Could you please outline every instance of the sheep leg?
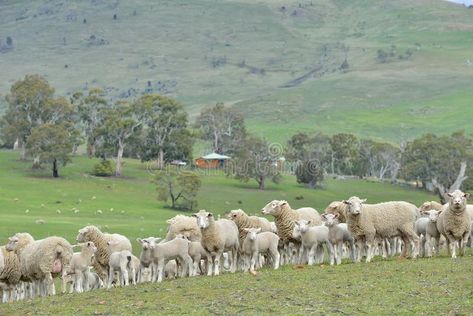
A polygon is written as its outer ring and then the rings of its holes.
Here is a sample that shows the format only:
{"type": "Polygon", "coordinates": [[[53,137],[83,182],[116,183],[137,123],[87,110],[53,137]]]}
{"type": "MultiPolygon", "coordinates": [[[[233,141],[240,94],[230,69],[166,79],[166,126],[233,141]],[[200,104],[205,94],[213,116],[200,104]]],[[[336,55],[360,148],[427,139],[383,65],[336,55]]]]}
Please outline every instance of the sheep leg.
{"type": "Polygon", "coordinates": [[[250,265],[250,271],[253,272],[255,271],[256,262],[258,258],[257,259],[258,255],[258,253],[259,252],[255,251],[251,254],[250,265]]]}
{"type": "Polygon", "coordinates": [[[467,231],[463,236],[462,240],[460,240],[460,256],[464,256],[465,254],[465,246],[466,248],[468,241],[469,236],[470,238],[470,231],[467,231]]]}
{"type": "Polygon", "coordinates": [[[217,252],[214,258],[214,275],[217,276],[218,276],[220,272],[219,273],[220,266],[220,262],[223,251],[218,251],[220,252],[217,252]]]}
{"type": "Polygon", "coordinates": [[[273,260],[273,267],[274,269],[278,269],[279,268],[280,258],[280,254],[277,248],[278,247],[274,247],[271,251],[271,255],[273,260]]]}
{"type": "Polygon", "coordinates": [[[207,276],[211,276],[213,273],[213,256],[209,254],[207,256],[207,276]]]}
{"type": "Polygon", "coordinates": [[[238,253],[238,247],[233,247],[235,248],[231,251],[232,255],[232,259],[231,272],[234,273],[237,271],[238,253]]]}
{"type": "Polygon", "coordinates": [[[111,288],[114,275],[114,269],[111,267],[109,267],[109,273],[107,283],[107,289],[110,289],[111,288]]]}
{"type": "Polygon", "coordinates": [[[451,233],[452,232],[447,231],[446,233],[447,249],[450,250],[452,260],[456,258],[456,245],[457,247],[456,241],[454,237],[451,233]]]}
{"type": "Polygon", "coordinates": [[[316,254],[316,250],[317,244],[313,244],[315,245],[311,246],[309,251],[308,252],[308,265],[313,265],[314,263],[314,258],[316,254]]]}

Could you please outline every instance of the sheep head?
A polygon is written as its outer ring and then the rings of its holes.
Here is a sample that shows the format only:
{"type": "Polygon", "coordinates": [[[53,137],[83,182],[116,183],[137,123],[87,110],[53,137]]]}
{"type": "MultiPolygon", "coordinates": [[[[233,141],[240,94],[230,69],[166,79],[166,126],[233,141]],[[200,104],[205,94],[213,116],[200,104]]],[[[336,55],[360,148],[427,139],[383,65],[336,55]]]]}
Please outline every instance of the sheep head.
{"type": "Polygon", "coordinates": [[[9,241],[5,248],[8,251],[14,251],[18,253],[19,252],[28,244],[34,241],[33,237],[28,233],[18,233],[13,236],[9,237],[9,241]]]}
{"type": "Polygon", "coordinates": [[[262,213],[266,215],[272,215],[276,217],[277,216],[285,209],[289,207],[290,207],[287,201],[283,200],[274,200],[270,202],[263,208],[262,209],[262,213]]]}
{"type": "Polygon", "coordinates": [[[425,214],[427,214],[430,221],[436,223],[438,219],[440,214],[442,211],[442,210],[439,211],[435,210],[431,209],[433,210],[424,211],[425,214]]]}
{"type": "Polygon", "coordinates": [[[339,213],[332,214],[330,213],[325,213],[321,215],[322,219],[326,226],[333,226],[338,224],[339,223],[338,219],[339,217],[339,213]]]}
{"type": "Polygon", "coordinates": [[[347,200],[345,200],[342,202],[348,206],[348,212],[353,215],[357,215],[361,214],[362,209],[362,205],[365,201],[366,203],[366,199],[361,199],[355,196],[351,197],[347,200]]]}
{"type": "Polygon", "coordinates": [[[470,195],[469,193],[465,193],[460,190],[455,190],[454,192],[448,193],[446,194],[449,198],[449,206],[451,210],[455,212],[460,213],[464,211],[466,207],[467,201],[469,199],[470,195]]]}
{"type": "Polygon", "coordinates": [[[202,230],[208,228],[210,225],[214,220],[213,214],[204,210],[200,210],[200,211],[192,215],[195,217],[197,222],[197,226],[202,230]]]}
{"type": "Polygon", "coordinates": [[[257,237],[258,233],[262,232],[261,231],[261,228],[246,228],[242,229],[246,232],[247,232],[247,238],[248,238],[253,241],[255,241],[257,237]]]}

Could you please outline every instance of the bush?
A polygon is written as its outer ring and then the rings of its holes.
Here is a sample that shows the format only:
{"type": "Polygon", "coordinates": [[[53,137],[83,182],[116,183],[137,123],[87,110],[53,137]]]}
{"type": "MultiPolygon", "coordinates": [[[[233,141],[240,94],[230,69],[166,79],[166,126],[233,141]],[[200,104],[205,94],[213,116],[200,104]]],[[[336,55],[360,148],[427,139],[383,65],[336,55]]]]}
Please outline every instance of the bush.
{"type": "Polygon", "coordinates": [[[92,171],[92,174],[96,176],[100,176],[104,177],[111,176],[115,173],[114,172],[112,164],[109,160],[103,159],[99,162],[100,163],[95,164],[92,171]]]}

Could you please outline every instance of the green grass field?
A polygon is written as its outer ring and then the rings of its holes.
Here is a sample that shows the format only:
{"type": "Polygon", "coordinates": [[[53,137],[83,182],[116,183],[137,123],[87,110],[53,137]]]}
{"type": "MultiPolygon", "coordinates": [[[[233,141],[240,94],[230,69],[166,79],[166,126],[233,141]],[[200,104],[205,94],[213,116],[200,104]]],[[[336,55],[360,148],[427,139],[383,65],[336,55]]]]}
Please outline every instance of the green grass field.
{"type": "Polygon", "coordinates": [[[321,0],[302,1],[190,0],[149,2],[145,0],[116,1],[16,1],[8,0],[0,2],[0,44],[8,36],[12,37],[15,49],[0,56],[0,95],[5,95],[13,82],[30,73],[44,74],[61,95],[98,86],[103,88],[114,97],[142,94],[151,83],[151,92],[166,94],[182,102],[193,119],[202,107],[220,102],[234,105],[245,114],[250,130],[273,141],[282,142],[297,131],[350,132],[363,136],[398,142],[427,132],[448,133],[460,129],[472,132],[469,122],[473,119],[471,86],[473,53],[473,11],[446,1],[434,0],[411,1],[321,0]],[[390,51],[393,44],[395,48],[387,63],[377,61],[377,50],[390,51]],[[349,67],[345,74],[338,69],[346,57],[349,67]],[[410,58],[404,58],[408,49],[412,54],[410,58]]]}

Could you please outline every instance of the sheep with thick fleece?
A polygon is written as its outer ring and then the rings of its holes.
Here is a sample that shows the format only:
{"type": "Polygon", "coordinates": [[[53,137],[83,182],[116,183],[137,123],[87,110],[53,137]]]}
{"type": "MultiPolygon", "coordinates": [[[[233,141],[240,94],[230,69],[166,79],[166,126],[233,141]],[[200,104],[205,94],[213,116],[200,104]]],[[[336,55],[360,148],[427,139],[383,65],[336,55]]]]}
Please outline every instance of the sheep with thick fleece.
{"type": "Polygon", "coordinates": [[[436,256],[439,256],[440,240],[441,235],[437,227],[437,222],[439,217],[442,210],[436,210],[432,209],[432,210],[422,212],[427,215],[429,221],[426,226],[425,233],[425,238],[426,256],[431,258],[432,254],[432,248],[431,242],[433,238],[435,241],[435,252],[436,256]]]}
{"type": "MultiPolygon", "coordinates": [[[[363,246],[363,242],[366,246],[366,261],[370,262],[373,257],[377,238],[383,239],[398,236],[404,241],[405,246],[401,257],[406,256],[406,251],[407,245],[412,246],[412,258],[418,257],[417,247],[419,239],[414,230],[414,225],[415,221],[418,217],[418,210],[415,205],[405,202],[389,202],[374,204],[364,204],[365,201],[355,196],[343,202],[346,206],[345,213],[349,230],[357,242],[360,250],[363,246]]],[[[360,252],[358,250],[357,261],[360,261],[360,252]]]]}
{"type": "Polygon", "coordinates": [[[95,255],[95,260],[93,266],[95,270],[103,280],[106,280],[108,272],[108,266],[111,253],[125,250],[132,251],[131,243],[127,237],[119,234],[113,234],[103,233],[96,226],[90,225],[79,230],[76,238],[77,242],[81,242],[81,243],[90,241],[94,243],[97,248],[97,251],[95,255]],[[111,249],[106,243],[110,241],[115,241],[117,242],[111,249]]]}
{"type": "Polygon", "coordinates": [[[232,260],[230,269],[231,273],[236,271],[239,246],[239,234],[238,229],[235,223],[227,219],[223,219],[215,220],[213,214],[203,210],[193,215],[196,219],[197,224],[201,231],[202,236],[201,243],[207,254],[207,275],[219,275],[220,262],[223,252],[227,251],[231,251],[232,255],[232,260]]]}
{"type": "Polygon", "coordinates": [[[172,240],[159,243],[155,242],[161,239],[159,238],[149,237],[148,240],[152,241],[151,246],[153,253],[153,263],[155,272],[153,276],[153,282],[162,282],[164,276],[165,268],[166,264],[171,260],[178,259],[182,262],[183,266],[183,270],[182,275],[184,275],[191,270],[192,260],[189,255],[188,250],[189,246],[188,241],[180,238],[176,238],[172,240]]]}
{"type": "Polygon", "coordinates": [[[77,246],[81,246],[81,252],[73,254],[70,265],[68,273],[74,275],[73,288],[76,292],[80,293],[89,290],[89,282],[87,278],[89,269],[92,264],[97,248],[94,243],[89,241],[77,246]]]}
{"type": "Polygon", "coordinates": [[[465,193],[459,190],[455,190],[454,192],[448,194],[448,203],[443,208],[437,222],[437,227],[439,231],[446,239],[447,249],[451,254],[452,258],[456,258],[456,252],[457,242],[459,243],[460,255],[463,256],[468,239],[470,235],[471,225],[471,220],[470,216],[466,210],[467,200],[470,196],[470,193],[465,193]]]}
{"type": "Polygon", "coordinates": [[[308,207],[302,208],[295,210],[291,208],[287,201],[281,200],[273,200],[266,205],[262,210],[262,213],[266,215],[272,215],[275,219],[275,221],[279,237],[280,237],[283,242],[296,241],[293,236],[293,232],[295,221],[302,219],[306,220],[311,222],[311,226],[319,225],[322,223],[321,218],[319,214],[315,209],[308,207]]]}
{"type": "Polygon", "coordinates": [[[195,218],[193,217],[181,215],[176,215],[176,216],[166,221],[169,224],[165,240],[169,241],[175,238],[177,234],[181,234],[187,237],[191,241],[201,241],[201,233],[200,229],[197,225],[195,218]]]}
{"type": "Polygon", "coordinates": [[[443,206],[442,204],[435,201],[425,201],[419,208],[419,212],[420,210],[421,214],[425,214],[427,211],[432,210],[441,210],[443,206]]]}
{"type": "Polygon", "coordinates": [[[240,245],[242,244],[248,233],[243,229],[248,228],[261,228],[262,233],[267,231],[270,232],[272,231],[271,223],[265,218],[256,216],[250,216],[240,209],[230,211],[228,215],[228,219],[232,220],[236,224],[239,231],[239,235],[240,245]]]}
{"type": "Polygon", "coordinates": [[[20,285],[21,272],[20,267],[20,262],[17,254],[11,251],[6,250],[5,246],[0,247],[0,287],[3,291],[2,303],[10,302],[17,299],[16,294],[17,287],[20,285]]]}
{"type": "Polygon", "coordinates": [[[259,255],[269,253],[273,261],[273,268],[278,270],[279,266],[280,255],[278,250],[279,236],[272,232],[262,232],[262,230],[259,226],[258,228],[245,228],[243,229],[247,234],[243,242],[241,249],[242,253],[246,256],[244,257],[245,265],[244,270],[247,271],[249,267],[250,271],[255,271],[256,264],[259,260],[259,255]]]}
{"type": "Polygon", "coordinates": [[[55,295],[55,288],[53,278],[60,275],[63,280],[62,285],[62,292],[65,292],[65,286],[64,277],[69,267],[73,252],[72,247],[68,241],[63,238],[54,236],[45,238],[41,240],[35,241],[31,235],[27,233],[18,233],[9,238],[9,242],[6,246],[6,250],[10,251],[14,251],[19,258],[22,276],[26,279],[32,281],[36,281],[43,284],[44,288],[41,295],[55,295]]]}
{"type": "MultiPolygon", "coordinates": [[[[309,265],[323,263],[324,258],[324,254],[323,245],[325,244],[328,249],[330,255],[332,254],[333,250],[332,246],[328,238],[329,231],[328,227],[322,225],[318,226],[310,226],[310,221],[304,220],[296,220],[293,231],[293,238],[301,240],[302,250],[299,254],[302,256],[305,252],[307,255],[307,261],[309,265]]],[[[299,258],[299,262],[303,262],[301,258],[299,258]]]]}
{"type": "Polygon", "coordinates": [[[328,228],[328,239],[333,248],[330,258],[330,263],[331,265],[335,264],[340,265],[343,254],[343,245],[347,243],[350,253],[350,257],[353,263],[355,260],[355,250],[354,239],[348,230],[348,227],[346,223],[339,223],[338,219],[339,215],[327,213],[322,215],[322,219],[324,223],[328,228]]]}
{"type": "Polygon", "coordinates": [[[342,201],[333,201],[328,205],[324,211],[324,214],[338,214],[337,218],[340,224],[341,223],[346,223],[346,216],[345,212],[346,206],[342,201]]]}

